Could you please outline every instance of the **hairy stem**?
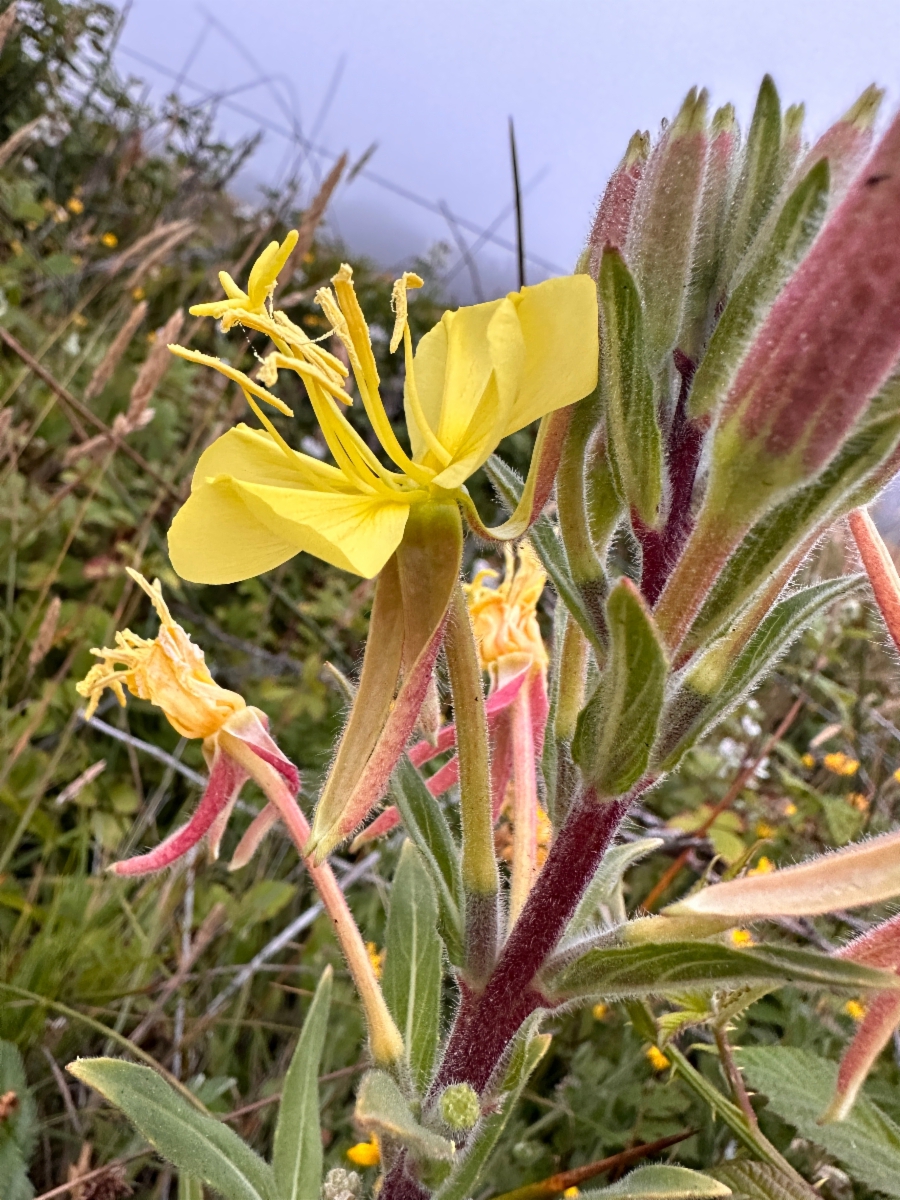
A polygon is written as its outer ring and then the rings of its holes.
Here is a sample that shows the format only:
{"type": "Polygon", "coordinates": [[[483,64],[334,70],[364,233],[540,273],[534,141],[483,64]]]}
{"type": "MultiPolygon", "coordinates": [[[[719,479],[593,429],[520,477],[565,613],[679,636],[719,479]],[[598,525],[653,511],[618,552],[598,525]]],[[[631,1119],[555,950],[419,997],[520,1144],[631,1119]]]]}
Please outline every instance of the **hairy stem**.
{"type": "MultiPolygon", "coordinates": [[[[365,1011],[372,1054],[377,1065],[390,1066],[402,1059],[404,1051],[402,1038],[388,1009],[360,932],[344,895],[329,865],[315,866],[311,858],[306,858],[305,863],[331,922],[365,1011]]],[[[242,740],[222,730],[219,735],[222,749],[244,768],[279,812],[300,856],[309,838],[310,829],[306,819],[279,773],[259,756],[242,740]]]]}
{"type": "Polygon", "coordinates": [[[512,872],[509,901],[509,925],[513,926],[523,908],[534,882],[537,869],[538,805],[535,752],[529,688],[523,685],[513,703],[512,718],[513,783],[513,847],[512,872]]]}

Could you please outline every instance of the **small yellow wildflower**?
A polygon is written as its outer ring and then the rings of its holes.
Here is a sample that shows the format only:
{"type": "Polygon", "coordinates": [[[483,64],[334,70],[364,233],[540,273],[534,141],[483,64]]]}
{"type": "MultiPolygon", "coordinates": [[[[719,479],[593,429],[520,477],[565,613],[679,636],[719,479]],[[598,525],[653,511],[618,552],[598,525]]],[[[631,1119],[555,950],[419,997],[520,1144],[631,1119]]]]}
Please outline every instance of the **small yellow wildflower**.
{"type": "Polygon", "coordinates": [[[848,803],[859,812],[866,813],[870,806],[870,799],[863,793],[854,792],[849,794],[847,798],[848,803]]]}
{"type": "Polygon", "coordinates": [[[82,214],[84,210],[84,203],[76,196],[72,196],[66,203],[66,207],[70,213],[77,216],[82,214]]]}
{"type": "Polygon", "coordinates": [[[380,1150],[376,1136],[374,1134],[368,1142],[357,1143],[346,1151],[346,1157],[357,1166],[366,1167],[379,1166],[381,1159],[380,1150]]]}
{"type": "Polygon", "coordinates": [[[755,833],[759,838],[766,839],[772,838],[776,835],[777,831],[773,826],[765,822],[757,822],[755,833]]]}
{"type": "Polygon", "coordinates": [[[768,874],[774,870],[774,865],[767,856],[763,855],[759,859],[754,867],[747,874],[752,876],[768,874]]]}
{"type": "Polygon", "coordinates": [[[553,829],[552,824],[546,812],[538,806],[537,817],[537,866],[542,866],[546,859],[553,839],[553,829]]]}
{"type": "Polygon", "coordinates": [[[815,765],[815,758],[810,752],[803,755],[801,760],[804,767],[811,770],[815,765]]]}
{"type": "Polygon", "coordinates": [[[790,817],[795,816],[798,810],[796,804],[789,802],[784,805],[783,812],[786,817],[790,817]]]}
{"type": "Polygon", "coordinates": [[[536,609],[546,582],[546,575],[533,549],[526,541],[519,547],[517,567],[511,549],[504,547],[506,563],[503,579],[495,586],[486,586],[485,579],[498,577],[498,573],[490,568],[480,571],[471,584],[465,586],[482,668],[490,673],[507,654],[525,654],[530,656],[535,667],[543,670],[547,667],[548,658],[536,616],[536,609]]]}
{"type": "Polygon", "coordinates": [[[579,1187],[573,1186],[564,1190],[562,1194],[564,1200],[574,1200],[581,1194],[579,1187]]]}
{"type": "Polygon", "coordinates": [[[893,772],[893,779],[898,783],[900,783],[900,768],[899,768],[893,772]]]}
{"type": "Polygon", "coordinates": [[[376,943],[372,941],[367,941],[366,946],[367,955],[377,980],[381,978],[383,971],[383,966],[385,955],[385,950],[379,951],[376,943]]]}
{"type": "Polygon", "coordinates": [[[247,707],[243,697],[216,684],[206,665],[203,652],[172,617],[163,599],[159,581],[152,585],[137,572],[129,568],[128,573],[150,598],[162,624],[156,639],[146,640],[128,630],[116,633],[115,648],[93,649],[92,653],[100,659],[76,687],[78,694],[88,700],[86,719],[96,712],[104,688],[113,691],[121,706],[125,706],[124,686],[136,697],[158,706],[179,734],[188,738],[208,738],[219,732],[229,719],[247,707]]]}
{"type": "Polygon", "coordinates": [[[112,231],[107,231],[102,234],[99,239],[102,245],[110,249],[114,249],[118,244],[118,238],[112,231]]]}
{"type": "Polygon", "coordinates": [[[842,777],[848,777],[854,775],[858,770],[860,765],[858,760],[854,759],[842,752],[835,752],[824,755],[823,764],[828,771],[842,777]]]}
{"type": "Polygon", "coordinates": [[[593,1018],[598,1021],[604,1020],[609,1013],[609,1007],[604,1003],[601,1002],[594,1005],[591,1010],[593,1018]]]}
{"type": "Polygon", "coordinates": [[[652,1045],[647,1047],[645,1054],[647,1059],[655,1071],[660,1072],[665,1070],[671,1066],[670,1061],[658,1047],[652,1045]]]}
{"type": "Polygon", "coordinates": [[[843,1008],[844,1013],[851,1017],[854,1021],[858,1023],[862,1021],[866,1015],[867,1009],[863,1003],[855,999],[851,999],[846,1002],[843,1008]]]}
{"type": "Polygon", "coordinates": [[[752,935],[748,930],[738,929],[732,931],[730,935],[731,940],[734,946],[741,948],[754,945],[755,943],[752,935]]]}
{"type": "Polygon", "coordinates": [[[18,257],[22,255],[24,249],[22,243],[17,239],[12,239],[9,243],[14,255],[18,257]]]}
{"type": "Polygon", "coordinates": [[[145,289],[139,286],[131,290],[131,296],[134,301],[138,302],[144,299],[146,294],[145,289]]]}

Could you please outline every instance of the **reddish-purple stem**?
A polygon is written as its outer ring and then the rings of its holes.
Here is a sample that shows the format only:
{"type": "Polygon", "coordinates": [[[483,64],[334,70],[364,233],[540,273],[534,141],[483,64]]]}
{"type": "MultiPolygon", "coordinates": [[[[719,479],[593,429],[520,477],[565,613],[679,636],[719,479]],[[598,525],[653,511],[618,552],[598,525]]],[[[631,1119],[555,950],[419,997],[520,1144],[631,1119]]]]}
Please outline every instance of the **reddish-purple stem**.
{"type": "Polygon", "coordinates": [[[664,526],[657,531],[645,524],[636,513],[632,514],[633,528],[642,548],[643,560],[641,591],[648,604],[652,607],[660,595],[692,528],[691,503],[693,488],[703,442],[704,428],[687,418],[687,402],[695,369],[695,363],[676,349],[674,362],[681,375],[681,388],[669,435],[666,455],[670,488],[668,514],[664,526]]]}

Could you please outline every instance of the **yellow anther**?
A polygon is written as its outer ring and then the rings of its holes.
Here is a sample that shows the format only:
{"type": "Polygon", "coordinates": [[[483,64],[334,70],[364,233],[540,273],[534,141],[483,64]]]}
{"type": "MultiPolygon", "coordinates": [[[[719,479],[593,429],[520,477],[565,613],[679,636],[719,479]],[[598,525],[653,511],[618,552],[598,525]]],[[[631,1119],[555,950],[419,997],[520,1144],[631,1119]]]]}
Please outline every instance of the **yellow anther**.
{"type": "Polygon", "coordinates": [[[398,347],[407,328],[408,320],[408,290],[421,288],[425,282],[417,274],[410,272],[404,272],[402,276],[394,283],[391,302],[395,317],[395,323],[390,345],[390,352],[394,353],[398,347]]]}

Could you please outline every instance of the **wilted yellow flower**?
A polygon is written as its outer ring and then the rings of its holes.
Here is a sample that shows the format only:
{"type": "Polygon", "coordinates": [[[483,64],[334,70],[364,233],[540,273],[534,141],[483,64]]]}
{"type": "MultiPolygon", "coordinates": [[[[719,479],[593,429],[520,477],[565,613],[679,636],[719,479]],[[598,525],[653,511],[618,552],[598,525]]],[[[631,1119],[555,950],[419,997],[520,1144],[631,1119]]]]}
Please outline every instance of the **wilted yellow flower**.
{"type": "Polygon", "coordinates": [[[525,654],[530,656],[535,667],[543,670],[547,667],[548,658],[536,616],[536,609],[546,582],[546,575],[534,551],[525,541],[519,546],[517,566],[512,550],[505,546],[505,571],[502,580],[494,586],[486,586],[485,579],[498,579],[498,573],[490,568],[480,571],[471,584],[465,586],[482,668],[489,671],[504,657],[511,654],[525,654]]]}
{"type": "Polygon", "coordinates": [[[230,718],[247,707],[243,697],[216,684],[206,665],[203,652],[172,617],[163,599],[159,582],[152,585],[137,572],[129,568],[128,573],[150,598],[161,622],[157,637],[149,641],[127,630],[116,632],[116,648],[91,649],[100,660],[77,686],[78,693],[88,700],[87,717],[93,716],[105,688],[112,690],[121,705],[125,705],[124,686],[137,698],[149,701],[161,709],[175,729],[184,737],[205,739],[217,733],[230,718]]]}
{"type": "Polygon", "coordinates": [[[858,760],[854,759],[842,752],[835,752],[824,755],[823,764],[827,770],[839,776],[846,777],[854,775],[858,770],[860,765],[858,760]]]}
{"type": "Polygon", "coordinates": [[[118,244],[118,238],[112,231],[107,231],[102,234],[99,239],[102,245],[111,249],[115,248],[118,244]]]}
{"type": "Polygon", "coordinates": [[[358,1143],[348,1149],[346,1153],[347,1158],[357,1166],[366,1167],[378,1166],[381,1161],[380,1150],[376,1136],[374,1134],[369,1141],[358,1143]]]}
{"type": "Polygon", "coordinates": [[[815,765],[815,758],[810,752],[803,755],[801,760],[803,765],[808,769],[812,769],[815,765]]]}
{"type": "Polygon", "coordinates": [[[752,935],[749,931],[741,929],[736,929],[731,932],[730,937],[733,944],[739,948],[755,945],[754,940],[752,935]]]}
{"type": "Polygon", "coordinates": [[[752,876],[768,874],[774,870],[774,865],[767,856],[763,855],[758,860],[756,864],[747,874],[752,876]]]}
{"type": "Polygon", "coordinates": [[[646,1057],[655,1071],[661,1072],[670,1067],[671,1063],[664,1053],[655,1046],[650,1044],[645,1051],[646,1057]]]}
{"type": "Polygon", "coordinates": [[[72,196],[66,203],[66,208],[74,215],[79,215],[83,213],[84,209],[84,203],[76,196],[72,196]]]}
{"type": "Polygon", "coordinates": [[[861,1022],[866,1017],[867,1008],[863,1003],[855,999],[849,999],[843,1007],[843,1011],[857,1023],[861,1022]]]}

